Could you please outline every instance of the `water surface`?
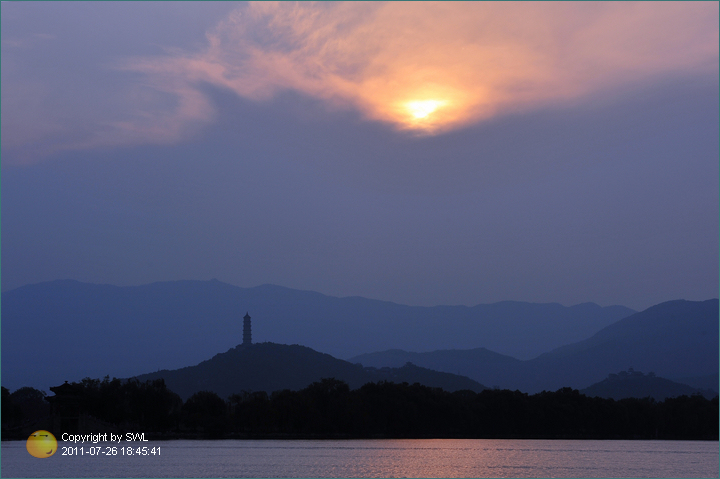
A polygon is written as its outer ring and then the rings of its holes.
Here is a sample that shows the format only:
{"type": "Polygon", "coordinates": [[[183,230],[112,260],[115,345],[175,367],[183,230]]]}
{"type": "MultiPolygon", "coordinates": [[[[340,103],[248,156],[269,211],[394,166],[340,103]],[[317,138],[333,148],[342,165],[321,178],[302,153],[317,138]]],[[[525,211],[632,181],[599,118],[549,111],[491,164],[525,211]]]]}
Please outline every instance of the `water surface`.
{"type": "MultiPolygon", "coordinates": [[[[71,444],[59,443],[60,451],[48,459],[37,459],[27,453],[24,441],[7,441],[2,443],[1,477],[300,477],[718,477],[718,442],[684,441],[514,440],[437,440],[231,440],[209,441],[181,440],[123,444],[160,448],[161,454],[156,456],[99,455],[61,456],[62,447],[71,444]]],[[[91,446],[109,447],[117,444],[101,443],[97,445],[85,445],[85,452],[91,446]]]]}

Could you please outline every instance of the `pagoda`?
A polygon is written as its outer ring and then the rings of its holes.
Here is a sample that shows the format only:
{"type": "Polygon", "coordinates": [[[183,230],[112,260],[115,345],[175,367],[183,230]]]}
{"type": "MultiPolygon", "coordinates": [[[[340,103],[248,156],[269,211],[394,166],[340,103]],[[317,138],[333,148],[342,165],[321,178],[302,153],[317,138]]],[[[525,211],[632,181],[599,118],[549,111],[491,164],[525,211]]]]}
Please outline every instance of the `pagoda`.
{"type": "Polygon", "coordinates": [[[252,341],[251,334],[251,318],[247,312],[243,319],[243,340],[242,345],[247,346],[251,345],[252,341]]]}

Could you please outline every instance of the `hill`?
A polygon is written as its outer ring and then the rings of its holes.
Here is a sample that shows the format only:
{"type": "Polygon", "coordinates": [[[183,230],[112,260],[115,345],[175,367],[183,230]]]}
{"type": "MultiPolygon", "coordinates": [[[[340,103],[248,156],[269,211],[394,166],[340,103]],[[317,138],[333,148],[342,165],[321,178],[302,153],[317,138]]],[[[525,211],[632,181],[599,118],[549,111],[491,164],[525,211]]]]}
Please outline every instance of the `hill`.
{"type": "Polygon", "coordinates": [[[197,365],[170,371],[166,370],[136,376],[141,382],[162,378],[169,389],[185,400],[197,391],[213,391],[223,398],[244,391],[265,391],[269,393],[284,389],[299,390],[324,378],[333,378],[344,381],[354,390],[369,382],[387,381],[398,383],[419,383],[426,386],[442,388],[447,391],[468,390],[478,392],[487,388],[468,378],[452,374],[434,371],[408,364],[400,368],[366,368],[299,345],[286,345],[270,343],[261,343],[247,346],[239,345],[197,365]]]}
{"type": "Polygon", "coordinates": [[[679,377],[674,379],[679,383],[686,384],[697,389],[708,389],[716,392],[720,391],[718,374],[707,374],[707,375],[684,377],[679,377]]]}
{"type": "Polygon", "coordinates": [[[483,347],[508,355],[527,359],[562,345],[584,339],[633,312],[621,306],[603,307],[589,303],[568,307],[557,304],[506,302],[470,307],[458,306],[414,307],[356,297],[340,298],[270,285],[242,288],[216,281],[175,281],[128,287],[83,283],[66,279],[24,286],[2,293],[2,384],[12,390],[26,385],[44,389],[67,380],[105,376],[128,377],[158,369],[175,369],[196,364],[219,351],[225,351],[241,341],[242,315],[250,311],[254,340],[291,344],[299,343],[340,358],[346,358],[369,351],[398,348],[426,351],[455,348],[464,349],[483,347]],[[35,350],[43,353],[28,356],[27,350],[35,350]]]}
{"type": "Polygon", "coordinates": [[[395,367],[408,362],[433,370],[451,372],[472,378],[483,377],[486,385],[493,387],[501,382],[506,383],[519,371],[524,361],[490,351],[484,348],[477,348],[468,350],[443,350],[421,353],[403,351],[398,349],[381,352],[364,354],[353,357],[349,361],[372,367],[395,367]]]}
{"type": "Polygon", "coordinates": [[[528,372],[534,377],[530,381],[530,391],[541,387],[550,389],[568,386],[583,388],[601,380],[610,373],[631,368],[636,370],[653,371],[659,376],[670,379],[711,374],[718,375],[719,337],[718,319],[719,315],[718,299],[697,302],[681,300],[665,302],[623,319],[603,329],[588,339],[546,353],[528,363],[528,372]]]}
{"type": "Polygon", "coordinates": [[[672,398],[682,396],[691,396],[695,394],[703,395],[706,399],[711,399],[716,396],[717,392],[705,389],[699,389],[656,376],[652,373],[645,374],[631,369],[627,371],[622,371],[616,374],[609,374],[607,378],[584,389],[580,390],[580,393],[592,397],[608,398],[618,400],[629,397],[640,398],[650,397],[658,401],[663,401],[667,398],[672,398]]]}
{"type": "Polygon", "coordinates": [[[411,361],[421,366],[465,375],[484,384],[533,393],[543,390],[553,391],[563,387],[584,388],[602,380],[612,372],[631,368],[653,371],[660,376],[681,382],[685,378],[694,378],[696,384],[714,384],[717,389],[718,379],[718,299],[695,302],[681,300],[662,303],[623,319],[603,329],[588,339],[556,349],[531,360],[521,361],[484,350],[436,351],[429,353],[412,353],[394,350],[356,356],[352,361],[377,367],[394,365],[404,361],[411,361]]]}

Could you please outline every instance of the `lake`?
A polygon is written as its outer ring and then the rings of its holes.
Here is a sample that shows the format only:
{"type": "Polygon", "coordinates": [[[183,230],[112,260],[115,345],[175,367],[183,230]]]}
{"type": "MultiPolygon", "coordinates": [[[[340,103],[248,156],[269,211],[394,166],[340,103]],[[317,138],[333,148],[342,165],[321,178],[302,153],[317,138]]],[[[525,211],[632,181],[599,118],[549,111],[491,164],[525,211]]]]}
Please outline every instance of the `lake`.
{"type": "Polygon", "coordinates": [[[2,441],[1,477],[318,477],[719,477],[719,444],[715,441],[517,440],[478,440],[422,439],[411,440],[183,440],[139,442],[84,444],[83,455],[62,455],[63,447],[75,446],[71,443],[60,442],[58,452],[50,458],[36,459],[26,451],[25,441],[2,441]],[[156,455],[121,455],[118,448],[131,446],[155,447],[156,455]],[[102,448],[116,447],[116,455],[93,454],[98,446],[102,448]]]}

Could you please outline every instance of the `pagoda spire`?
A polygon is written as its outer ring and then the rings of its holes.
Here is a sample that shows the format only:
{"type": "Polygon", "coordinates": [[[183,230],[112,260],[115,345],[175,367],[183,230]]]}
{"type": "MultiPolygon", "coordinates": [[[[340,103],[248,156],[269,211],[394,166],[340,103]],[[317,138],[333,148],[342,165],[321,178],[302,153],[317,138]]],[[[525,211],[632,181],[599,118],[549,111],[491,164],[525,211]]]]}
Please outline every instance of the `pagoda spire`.
{"type": "Polygon", "coordinates": [[[251,318],[247,312],[243,319],[243,340],[242,344],[245,346],[248,346],[252,344],[251,329],[251,318]]]}

